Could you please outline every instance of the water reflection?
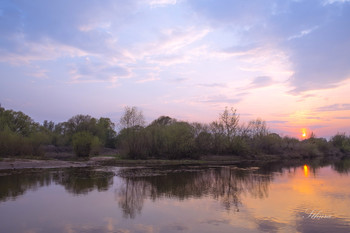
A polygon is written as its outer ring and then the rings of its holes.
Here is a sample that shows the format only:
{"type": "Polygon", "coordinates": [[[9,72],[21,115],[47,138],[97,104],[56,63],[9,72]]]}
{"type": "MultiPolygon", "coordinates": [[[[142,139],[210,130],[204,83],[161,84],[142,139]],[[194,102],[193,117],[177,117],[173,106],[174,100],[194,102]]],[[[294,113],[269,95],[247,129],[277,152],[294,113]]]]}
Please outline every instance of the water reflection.
{"type": "Polygon", "coordinates": [[[98,171],[91,169],[80,168],[76,169],[69,169],[64,172],[60,172],[54,173],[53,179],[55,182],[64,186],[67,191],[74,194],[86,194],[96,189],[99,191],[107,191],[113,183],[113,179],[114,173],[110,172],[98,171]]]}
{"type": "Polygon", "coordinates": [[[218,167],[205,168],[201,167],[188,167],[174,170],[156,169],[127,169],[120,171],[119,175],[123,177],[122,183],[116,191],[116,198],[126,217],[134,218],[136,213],[140,213],[145,199],[149,198],[154,201],[158,198],[166,197],[167,198],[175,198],[179,200],[184,200],[190,198],[200,198],[205,196],[209,196],[220,201],[223,207],[227,210],[232,210],[238,212],[241,201],[241,195],[248,194],[255,198],[263,198],[268,197],[268,187],[273,177],[272,173],[268,174],[260,174],[256,168],[218,167]]]}
{"type": "Polygon", "coordinates": [[[304,176],[307,177],[309,176],[309,169],[307,165],[305,165],[303,166],[304,170],[304,176]]]}
{"type": "Polygon", "coordinates": [[[19,196],[23,195],[27,190],[35,190],[43,186],[51,185],[52,180],[52,176],[50,176],[48,172],[26,172],[26,176],[20,171],[15,172],[11,172],[11,174],[4,172],[0,174],[0,201],[6,201],[10,199],[15,200],[19,196]]]}
{"type": "Polygon", "coordinates": [[[23,195],[30,190],[34,191],[43,186],[49,186],[53,183],[62,185],[69,192],[75,194],[86,194],[95,189],[100,191],[107,190],[113,184],[113,173],[109,172],[97,171],[93,169],[81,168],[70,168],[72,169],[54,170],[45,170],[39,169],[23,170],[11,171],[11,173],[5,172],[0,173],[0,201],[14,200],[19,196],[23,195]]]}
{"type": "Polygon", "coordinates": [[[350,227],[350,195],[349,191],[350,181],[348,174],[350,170],[350,160],[343,160],[330,164],[321,159],[312,161],[274,163],[243,163],[236,166],[194,166],[126,168],[115,169],[117,175],[104,169],[81,168],[48,170],[27,170],[0,173],[0,224],[5,232],[88,232],[231,232],[235,231],[246,232],[347,232],[350,227]],[[330,218],[310,218],[311,211],[331,216],[330,218]]]}

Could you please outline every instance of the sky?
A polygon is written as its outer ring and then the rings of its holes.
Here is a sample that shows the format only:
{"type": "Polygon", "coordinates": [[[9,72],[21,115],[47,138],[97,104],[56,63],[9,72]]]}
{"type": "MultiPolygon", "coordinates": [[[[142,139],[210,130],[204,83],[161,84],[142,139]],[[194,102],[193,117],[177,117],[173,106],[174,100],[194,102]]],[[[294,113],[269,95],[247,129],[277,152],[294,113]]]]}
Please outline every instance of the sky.
{"type": "Polygon", "coordinates": [[[300,136],[303,128],[321,137],[329,137],[339,132],[350,133],[350,0],[139,0],[49,0],[0,0],[0,102],[3,107],[26,113],[39,123],[45,120],[62,122],[77,114],[86,114],[96,117],[110,117],[114,122],[118,122],[125,106],[135,106],[141,110],[149,123],[163,114],[184,121],[208,123],[218,119],[219,113],[227,107],[236,109],[242,123],[259,118],[265,120],[270,130],[284,136],[300,136]]]}

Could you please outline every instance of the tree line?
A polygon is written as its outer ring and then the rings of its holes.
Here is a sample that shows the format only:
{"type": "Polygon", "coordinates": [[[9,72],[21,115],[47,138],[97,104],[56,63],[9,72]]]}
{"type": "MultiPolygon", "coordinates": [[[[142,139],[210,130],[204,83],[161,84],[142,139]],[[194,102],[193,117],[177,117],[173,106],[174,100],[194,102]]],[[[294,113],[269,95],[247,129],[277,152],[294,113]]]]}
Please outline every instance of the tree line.
{"type": "Polygon", "coordinates": [[[343,133],[338,133],[328,141],[323,138],[318,138],[313,134],[307,139],[301,141],[287,136],[283,137],[268,130],[266,122],[259,118],[242,124],[235,108],[225,108],[216,121],[206,124],[195,122],[190,123],[172,118],[168,116],[161,116],[147,125],[142,111],[134,107],[126,107],[118,123],[119,131],[116,131],[116,125],[111,119],[102,117],[98,119],[87,115],[75,115],[65,122],[57,123],[50,121],[45,121],[41,124],[35,122],[27,115],[19,111],[7,110],[0,105],[0,157],[26,155],[43,156],[45,152],[45,146],[50,145],[57,147],[63,147],[72,148],[77,156],[82,157],[99,154],[101,148],[117,148],[122,156],[132,159],[145,159],[149,158],[166,159],[183,159],[187,158],[196,159],[203,155],[235,155],[245,157],[254,157],[265,154],[292,157],[311,157],[350,154],[350,137],[343,133]]]}

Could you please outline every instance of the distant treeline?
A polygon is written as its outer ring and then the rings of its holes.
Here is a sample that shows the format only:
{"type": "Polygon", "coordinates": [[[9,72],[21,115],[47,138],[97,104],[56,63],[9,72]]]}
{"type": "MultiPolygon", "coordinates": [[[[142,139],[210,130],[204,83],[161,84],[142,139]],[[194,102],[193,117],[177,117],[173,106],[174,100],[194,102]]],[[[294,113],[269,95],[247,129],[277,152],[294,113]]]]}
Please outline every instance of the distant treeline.
{"type": "Polygon", "coordinates": [[[209,124],[183,122],[167,116],[161,116],[146,126],[142,112],[135,107],[126,107],[118,124],[119,132],[115,131],[116,125],[108,118],[94,118],[88,115],[77,115],[64,122],[56,124],[51,121],[45,121],[41,124],[35,122],[28,116],[23,113],[4,109],[0,104],[0,156],[19,156],[24,155],[43,156],[45,152],[45,146],[66,147],[72,148],[77,156],[98,155],[102,147],[117,148],[120,154],[130,159],[145,159],[149,158],[170,159],[198,158],[202,155],[235,155],[245,157],[256,157],[260,155],[279,155],[283,157],[312,157],[334,155],[344,155],[350,153],[350,137],[342,133],[338,133],[328,141],[323,138],[318,138],[313,134],[307,139],[301,141],[291,137],[282,137],[275,133],[270,133],[264,120],[258,119],[251,121],[247,124],[240,124],[239,116],[233,108],[224,110],[217,120],[209,124]]]}

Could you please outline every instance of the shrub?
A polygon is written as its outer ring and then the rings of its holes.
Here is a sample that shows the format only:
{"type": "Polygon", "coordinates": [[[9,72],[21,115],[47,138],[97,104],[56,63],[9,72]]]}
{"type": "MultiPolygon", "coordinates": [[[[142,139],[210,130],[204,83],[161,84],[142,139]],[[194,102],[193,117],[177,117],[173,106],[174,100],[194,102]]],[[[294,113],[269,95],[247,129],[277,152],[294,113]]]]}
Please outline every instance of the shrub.
{"type": "Polygon", "coordinates": [[[338,134],[334,136],[331,139],[331,143],[337,148],[341,150],[339,151],[346,152],[344,153],[350,152],[350,137],[347,137],[344,132],[343,134],[338,133],[338,134]]]}
{"type": "Polygon", "coordinates": [[[98,154],[100,145],[99,139],[91,134],[91,133],[86,131],[82,131],[74,134],[72,139],[73,147],[75,154],[79,157],[87,157],[91,154],[98,154]]]}

